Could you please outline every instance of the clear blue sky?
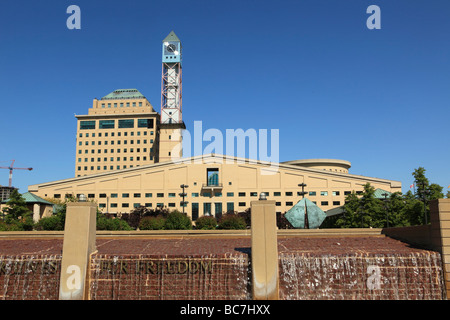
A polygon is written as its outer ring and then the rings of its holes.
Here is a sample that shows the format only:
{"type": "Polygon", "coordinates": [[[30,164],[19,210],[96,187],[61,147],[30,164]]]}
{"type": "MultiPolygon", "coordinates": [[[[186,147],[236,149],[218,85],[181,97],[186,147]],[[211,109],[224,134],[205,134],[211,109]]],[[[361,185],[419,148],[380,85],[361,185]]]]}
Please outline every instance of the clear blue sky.
{"type": "MultiPolygon", "coordinates": [[[[161,41],[173,29],[183,42],[183,116],[189,130],[195,120],[203,120],[203,129],[273,129],[280,129],[280,161],[315,158],[331,158],[348,160],[353,164],[350,173],[401,181],[405,193],[413,180],[411,173],[420,166],[425,167],[428,179],[444,187],[444,194],[450,184],[449,100],[450,94],[450,0],[398,0],[328,0],[265,1],[261,0],[119,1],[78,0],[62,1],[3,0],[0,12],[0,125],[1,131],[0,166],[7,166],[12,158],[19,167],[34,167],[33,171],[14,170],[13,185],[26,192],[28,185],[73,177],[75,165],[76,120],[73,114],[86,114],[93,100],[120,88],[136,88],[146,96],[159,113],[160,107],[161,41]],[[81,7],[81,30],[68,30],[66,8],[72,3],[81,7]],[[366,8],[373,3],[381,8],[381,30],[368,30],[366,8]]],[[[8,185],[8,170],[0,170],[0,184],[8,185]]]]}

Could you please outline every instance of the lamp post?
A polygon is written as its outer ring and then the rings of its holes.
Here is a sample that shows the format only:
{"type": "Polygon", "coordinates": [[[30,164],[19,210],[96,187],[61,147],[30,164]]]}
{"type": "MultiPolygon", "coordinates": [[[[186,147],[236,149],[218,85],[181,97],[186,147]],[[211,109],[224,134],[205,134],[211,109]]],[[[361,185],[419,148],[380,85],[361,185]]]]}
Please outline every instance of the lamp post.
{"type": "Polygon", "coordinates": [[[181,187],[183,191],[179,195],[183,198],[182,205],[183,215],[185,212],[185,205],[188,203],[184,201],[186,196],[187,196],[187,193],[185,193],[185,188],[188,188],[188,185],[182,184],[181,186],[180,184],[180,189],[181,187]]]}
{"type": "Polygon", "coordinates": [[[84,194],[80,194],[79,197],[79,202],[86,202],[87,200],[86,195],[84,194]]]}
{"type": "Polygon", "coordinates": [[[384,202],[385,206],[386,218],[387,228],[389,228],[388,214],[387,205],[387,200],[388,202],[387,196],[390,194],[386,193],[383,193],[382,196],[384,196],[384,202]]]}
{"type": "Polygon", "coordinates": [[[421,195],[423,201],[424,207],[424,212],[425,224],[427,224],[427,220],[426,203],[426,197],[429,193],[430,195],[430,190],[426,188],[425,184],[426,183],[422,182],[422,186],[421,195]]]}
{"type": "Polygon", "coordinates": [[[299,187],[302,187],[302,191],[297,193],[299,194],[303,197],[301,198],[304,198],[304,196],[307,192],[304,191],[304,187],[308,186],[304,183],[298,184],[299,187]]]}

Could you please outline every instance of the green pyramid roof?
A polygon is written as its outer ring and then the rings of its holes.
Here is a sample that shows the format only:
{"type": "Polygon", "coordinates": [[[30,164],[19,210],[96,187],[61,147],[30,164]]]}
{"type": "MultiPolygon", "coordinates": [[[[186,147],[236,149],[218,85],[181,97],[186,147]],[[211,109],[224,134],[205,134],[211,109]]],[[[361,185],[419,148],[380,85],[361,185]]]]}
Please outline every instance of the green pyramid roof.
{"type": "Polygon", "coordinates": [[[175,31],[171,31],[167,37],[163,40],[163,42],[176,41],[181,42],[179,38],[178,38],[174,32],[175,31]]]}
{"type": "Polygon", "coordinates": [[[307,198],[304,198],[301,200],[289,210],[286,212],[285,217],[291,224],[295,228],[305,228],[305,214],[307,214],[308,221],[308,225],[309,229],[315,229],[319,227],[322,223],[326,217],[326,214],[315,204],[307,198]]]}
{"type": "MultiPolygon", "coordinates": [[[[50,202],[45,200],[38,196],[30,192],[27,192],[20,195],[25,199],[26,204],[27,203],[36,203],[52,205],[54,204],[50,202]]],[[[2,201],[2,203],[6,203],[9,199],[6,199],[2,201]]]]}
{"type": "Polygon", "coordinates": [[[387,193],[387,197],[389,198],[391,194],[391,192],[386,191],[382,189],[379,189],[379,188],[375,190],[374,194],[375,198],[380,199],[385,199],[384,193],[387,193]]]}
{"type": "Polygon", "coordinates": [[[146,97],[136,89],[118,89],[101,98],[101,100],[116,99],[141,99],[146,97]]]}

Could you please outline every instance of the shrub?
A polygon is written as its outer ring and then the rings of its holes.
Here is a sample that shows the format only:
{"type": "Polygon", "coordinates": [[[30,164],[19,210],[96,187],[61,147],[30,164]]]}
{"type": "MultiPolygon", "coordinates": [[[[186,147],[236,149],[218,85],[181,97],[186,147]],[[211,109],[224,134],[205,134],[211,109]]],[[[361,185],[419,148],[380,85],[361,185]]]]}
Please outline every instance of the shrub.
{"type": "Polygon", "coordinates": [[[166,219],[164,228],[167,230],[187,230],[192,229],[192,224],[191,220],[187,215],[175,210],[168,214],[167,218],[166,219]]]}
{"type": "Polygon", "coordinates": [[[35,225],[35,230],[40,230],[59,231],[64,230],[64,225],[60,216],[56,215],[53,215],[49,217],[45,217],[39,220],[35,225]]]}
{"type": "Polygon", "coordinates": [[[162,216],[158,216],[156,217],[145,217],[140,221],[139,228],[141,230],[163,230],[165,226],[166,219],[162,216]]]}
{"type": "Polygon", "coordinates": [[[105,230],[116,231],[125,230],[123,231],[133,230],[133,228],[129,226],[127,222],[121,219],[116,219],[108,218],[104,216],[98,216],[97,219],[97,230],[105,230]]]}
{"type": "Polygon", "coordinates": [[[218,229],[224,229],[233,230],[246,229],[246,224],[244,218],[238,216],[234,214],[225,214],[220,220],[218,224],[218,229]]]}
{"type": "Polygon", "coordinates": [[[217,220],[212,216],[202,216],[196,220],[196,229],[203,230],[211,230],[216,229],[217,225],[217,220]]]}

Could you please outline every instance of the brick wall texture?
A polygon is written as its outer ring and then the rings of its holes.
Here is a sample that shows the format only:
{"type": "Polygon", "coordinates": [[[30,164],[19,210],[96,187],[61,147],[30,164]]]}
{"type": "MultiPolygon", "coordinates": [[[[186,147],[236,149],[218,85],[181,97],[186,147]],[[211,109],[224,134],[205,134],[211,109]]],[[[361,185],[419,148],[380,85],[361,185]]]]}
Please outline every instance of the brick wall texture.
{"type": "MultiPolygon", "coordinates": [[[[251,299],[251,257],[250,238],[224,239],[97,239],[98,252],[92,255],[88,271],[89,300],[126,300],[225,299],[230,300],[251,299]]],[[[446,299],[441,253],[415,247],[387,237],[357,237],[329,238],[280,237],[278,241],[280,285],[280,299],[286,300],[321,299],[392,299],[397,300],[446,299]]],[[[58,300],[62,242],[46,247],[47,243],[34,238],[32,245],[35,253],[25,240],[17,242],[0,241],[0,299],[33,300],[58,300]]]]}

